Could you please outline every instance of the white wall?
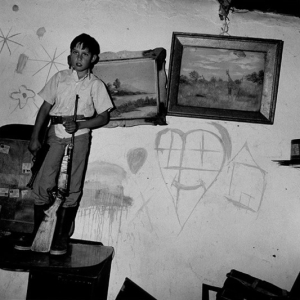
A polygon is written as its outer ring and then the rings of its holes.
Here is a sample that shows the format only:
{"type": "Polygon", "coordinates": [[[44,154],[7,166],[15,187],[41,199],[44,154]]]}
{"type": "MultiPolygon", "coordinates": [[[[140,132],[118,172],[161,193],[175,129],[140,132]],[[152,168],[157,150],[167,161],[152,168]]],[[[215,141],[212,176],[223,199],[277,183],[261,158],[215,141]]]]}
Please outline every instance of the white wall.
{"type": "MultiPolygon", "coordinates": [[[[89,188],[96,190],[105,185],[115,197],[115,203],[106,202],[86,197],[78,213],[75,237],[100,241],[115,248],[115,255],[112,266],[108,300],[114,300],[124,280],[127,276],[158,299],[200,299],[202,283],[222,286],[227,272],[236,269],[271,282],[285,289],[290,289],[299,271],[300,240],[299,235],[300,218],[299,185],[300,174],[297,169],[279,166],[271,160],[290,159],[290,140],[299,138],[298,122],[300,113],[299,97],[300,89],[298,74],[300,68],[299,47],[299,18],[252,12],[230,13],[229,35],[278,39],[285,41],[274,125],[268,125],[171,117],[167,117],[168,127],[140,126],[129,128],[106,128],[95,131],[87,177],[89,188]],[[219,169],[218,176],[206,178],[207,191],[186,192],[177,197],[172,188],[172,175],[165,171],[166,158],[157,149],[156,139],[163,129],[188,135],[195,129],[210,142],[210,146],[227,154],[224,166],[215,157],[210,163],[219,169]],[[227,200],[230,188],[234,192],[243,191],[254,197],[253,212],[234,205],[227,200]],[[142,148],[137,169],[133,171],[127,155],[136,148],[142,148]],[[233,166],[238,166],[239,182],[234,188],[230,182],[233,166]]],[[[0,126],[13,123],[33,124],[41,100],[36,94],[44,85],[47,78],[66,66],[69,44],[76,35],[85,32],[95,37],[101,45],[101,51],[142,50],[164,47],[167,51],[167,67],[173,31],[213,34],[220,34],[223,25],[218,15],[218,2],[214,0],[191,0],[187,1],[159,0],[96,1],[92,0],[36,0],[18,1],[5,0],[0,3],[0,85],[1,95],[0,126]],[[18,101],[11,96],[18,91],[27,93],[27,100],[18,101]],[[19,58],[22,53],[26,65],[16,70],[19,58]]],[[[25,299],[28,274],[0,270],[0,299],[25,299]]],[[[195,179],[187,175],[184,179],[187,184],[195,179]]],[[[163,134],[160,142],[165,143],[169,137],[163,134]]]]}

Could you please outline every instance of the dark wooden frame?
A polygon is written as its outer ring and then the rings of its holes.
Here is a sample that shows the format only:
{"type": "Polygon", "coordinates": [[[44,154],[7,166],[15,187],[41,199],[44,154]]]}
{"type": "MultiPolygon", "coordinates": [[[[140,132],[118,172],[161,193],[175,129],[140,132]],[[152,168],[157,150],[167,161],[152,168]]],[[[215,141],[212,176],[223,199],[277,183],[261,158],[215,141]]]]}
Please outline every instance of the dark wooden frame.
{"type": "MultiPolygon", "coordinates": [[[[283,43],[281,40],[226,36],[189,33],[173,32],[172,39],[168,80],[169,78],[168,87],[167,114],[171,116],[190,117],[212,119],[235,121],[268,124],[273,124],[275,111],[280,71],[283,43]],[[264,57],[263,81],[261,89],[261,94],[257,96],[256,105],[260,105],[259,109],[251,111],[227,108],[217,108],[199,105],[195,101],[191,107],[189,104],[183,105],[178,100],[181,75],[182,60],[184,51],[188,51],[187,47],[196,51],[214,51],[219,50],[231,52],[253,55],[264,57]]],[[[198,63],[202,63],[201,59],[199,59],[198,63]]],[[[218,100],[221,106],[223,102],[218,100]]]]}

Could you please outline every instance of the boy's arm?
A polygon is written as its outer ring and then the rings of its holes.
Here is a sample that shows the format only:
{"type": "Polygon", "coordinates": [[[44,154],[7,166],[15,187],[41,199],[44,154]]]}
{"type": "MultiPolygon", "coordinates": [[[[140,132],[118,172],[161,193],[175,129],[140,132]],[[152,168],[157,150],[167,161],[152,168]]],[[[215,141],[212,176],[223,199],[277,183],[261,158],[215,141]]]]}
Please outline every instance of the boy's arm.
{"type": "Polygon", "coordinates": [[[72,121],[67,122],[64,124],[66,132],[70,133],[71,134],[77,131],[77,130],[86,128],[93,129],[101,127],[107,124],[109,120],[109,115],[108,111],[104,111],[103,113],[99,114],[95,117],[91,119],[84,121],[80,121],[76,122],[72,121]]]}
{"type": "Polygon", "coordinates": [[[31,153],[32,153],[35,157],[37,152],[41,147],[41,142],[40,140],[42,131],[47,124],[46,123],[49,119],[48,120],[50,109],[51,111],[52,104],[51,104],[46,101],[44,101],[40,108],[37,116],[36,119],[31,138],[28,148],[31,153]]]}

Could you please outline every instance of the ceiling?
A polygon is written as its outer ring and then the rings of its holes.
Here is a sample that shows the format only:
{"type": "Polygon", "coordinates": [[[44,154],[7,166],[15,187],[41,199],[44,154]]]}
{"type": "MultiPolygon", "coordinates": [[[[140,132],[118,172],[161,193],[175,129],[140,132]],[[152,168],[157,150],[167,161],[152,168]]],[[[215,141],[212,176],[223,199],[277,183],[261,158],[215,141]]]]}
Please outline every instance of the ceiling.
{"type": "Polygon", "coordinates": [[[271,13],[300,17],[300,13],[299,2],[298,0],[282,0],[284,1],[272,0],[232,0],[231,3],[231,8],[234,9],[247,10],[254,11],[254,10],[263,12],[267,13],[271,13]]]}

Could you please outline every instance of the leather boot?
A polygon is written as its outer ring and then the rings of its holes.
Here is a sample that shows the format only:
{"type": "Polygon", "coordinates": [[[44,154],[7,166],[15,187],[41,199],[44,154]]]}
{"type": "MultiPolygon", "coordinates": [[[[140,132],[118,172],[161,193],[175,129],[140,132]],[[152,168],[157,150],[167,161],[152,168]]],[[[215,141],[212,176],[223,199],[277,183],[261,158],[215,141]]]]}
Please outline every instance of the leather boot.
{"type": "Polygon", "coordinates": [[[15,249],[23,251],[30,250],[32,243],[34,239],[45,214],[44,212],[48,207],[47,203],[46,205],[34,205],[34,228],[32,233],[24,234],[17,240],[14,246],[15,249]]]}
{"type": "Polygon", "coordinates": [[[67,253],[68,246],[69,242],[70,234],[73,222],[75,219],[77,211],[77,207],[60,207],[57,212],[57,221],[53,241],[50,252],[51,255],[62,255],[67,253]]]}

